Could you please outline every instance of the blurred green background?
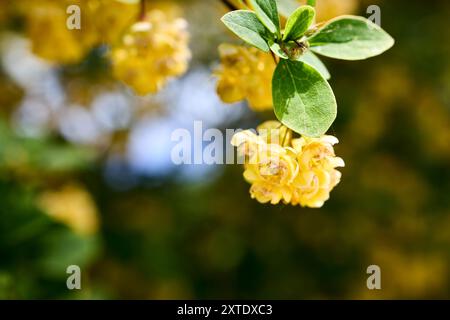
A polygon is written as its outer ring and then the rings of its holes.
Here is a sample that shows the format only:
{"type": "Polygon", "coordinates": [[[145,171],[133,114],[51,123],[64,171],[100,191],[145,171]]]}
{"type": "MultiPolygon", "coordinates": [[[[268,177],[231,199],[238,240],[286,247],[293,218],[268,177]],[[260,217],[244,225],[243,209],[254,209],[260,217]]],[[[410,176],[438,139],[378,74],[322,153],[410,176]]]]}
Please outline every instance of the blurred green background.
{"type": "Polygon", "coordinates": [[[223,105],[215,93],[213,71],[218,62],[217,46],[224,41],[236,41],[218,21],[225,9],[217,0],[178,1],[189,24],[193,57],[187,74],[173,82],[159,95],[139,98],[113,79],[102,47],[92,50],[79,64],[51,66],[30,53],[22,15],[8,1],[2,0],[0,19],[0,299],[72,298],[91,299],[263,298],[284,299],[345,298],[374,299],[450,298],[450,32],[450,1],[353,1],[351,13],[366,16],[367,5],[378,4],[381,9],[382,25],[396,40],[395,48],[377,58],[359,62],[324,60],[332,74],[331,84],[338,100],[339,115],[330,132],[341,140],[335,152],[346,161],[342,180],[322,209],[262,205],[250,199],[240,165],[212,166],[201,165],[175,166],[170,162],[170,133],[177,128],[192,128],[193,120],[202,120],[206,127],[231,128],[251,128],[273,115],[252,113],[245,104],[223,105]],[[382,273],[382,291],[369,291],[366,287],[366,268],[373,264],[380,265],[382,273]],[[82,290],[69,291],[66,287],[66,267],[73,264],[82,267],[82,290]]]}

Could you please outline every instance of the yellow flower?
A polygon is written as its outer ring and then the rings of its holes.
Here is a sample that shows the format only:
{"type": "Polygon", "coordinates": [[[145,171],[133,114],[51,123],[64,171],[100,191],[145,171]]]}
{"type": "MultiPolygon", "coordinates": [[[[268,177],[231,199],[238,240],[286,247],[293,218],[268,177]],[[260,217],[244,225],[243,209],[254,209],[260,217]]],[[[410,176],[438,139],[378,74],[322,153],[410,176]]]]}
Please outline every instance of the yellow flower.
{"type": "Polygon", "coordinates": [[[232,103],[247,99],[250,107],[257,111],[270,110],[272,107],[272,76],[275,69],[275,64],[271,55],[263,52],[255,48],[225,44],[219,45],[219,52],[221,59],[221,65],[215,73],[218,77],[217,92],[221,99],[227,103],[232,103]]]}
{"type": "Polygon", "coordinates": [[[290,202],[292,198],[292,191],[291,184],[296,176],[298,171],[298,166],[295,160],[295,154],[288,149],[284,148],[279,145],[273,144],[268,144],[256,154],[254,158],[245,165],[244,177],[246,181],[252,184],[250,191],[251,197],[257,200],[261,203],[266,203],[277,204],[282,200],[286,203],[290,202]]]}
{"type": "Polygon", "coordinates": [[[169,14],[162,10],[154,9],[147,13],[145,19],[132,25],[129,31],[123,36],[122,40],[118,45],[114,47],[111,54],[113,63],[113,68],[115,76],[133,88],[137,94],[142,95],[158,92],[167,82],[170,78],[179,76],[186,72],[191,54],[188,45],[189,35],[187,31],[187,23],[184,19],[178,18],[174,18],[169,14]]]}
{"type": "Polygon", "coordinates": [[[322,168],[327,169],[339,167],[344,167],[344,161],[340,158],[335,156],[333,145],[339,143],[338,139],[333,136],[325,135],[319,138],[312,138],[304,137],[292,140],[292,145],[298,155],[297,157],[302,170],[307,170],[317,168],[322,168]]]}
{"type": "Polygon", "coordinates": [[[275,121],[270,121],[263,124],[257,128],[261,135],[257,135],[249,130],[237,133],[233,138],[231,142],[234,146],[238,147],[238,151],[246,156],[244,177],[248,182],[252,184],[250,191],[251,197],[262,203],[267,203],[278,204],[281,200],[287,203],[291,202],[292,190],[290,186],[298,171],[298,165],[295,158],[296,154],[292,148],[286,148],[278,144],[272,142],[279,140],[280,132],[289,132],[289,130],[275,121]]]}
{"type": "Polygon", "coordinates": [[[47,191],[40,195],[38,199],[38,204],[43,211],[56,220],[67,225],[76,232],[83,235],[89,235],[95,233],[98,229],[98,214],[93,200],[88,192],[83,188],[77,185],[71,184],[65,186],[59,190],[53,191],[47,191]]]}
{"type": "Polygon", "coordinates": [[[322,207],[325,201],[327,201],[332,190],[340,181],[341,173],[334,168],[345,166],[343,159],[335,156],[333,145],[339,142],[334,136],[324,136],[320,138],[307,138],[303,137],[292,141],[292,145],[297,153],[297,159],[299,166],[299,173],[293,183],[294,188],[293,195],[292,204],[316,208],[322,207]]]}
{"type": "Polygon", "coordinates": [[[333,147],[338,141],[334,136],[323,136],[319,138],[307,138],[291,139],[292,132],[287,128],[276,121],[268,121],[258,127],[258,135],[249,130],[239,132],[233,136],[231,143],[238,148],[238,152],[245,157],[245,165],[244,177],[251,185],[250,191],[251,197],[262,203],[277,204],[281,202],[288,204],[317,208],[321,207],[328,198],[331,191],[339,182],[342,174],[334,168],[344,167],[344,161],[335,155],[333,147]]]}

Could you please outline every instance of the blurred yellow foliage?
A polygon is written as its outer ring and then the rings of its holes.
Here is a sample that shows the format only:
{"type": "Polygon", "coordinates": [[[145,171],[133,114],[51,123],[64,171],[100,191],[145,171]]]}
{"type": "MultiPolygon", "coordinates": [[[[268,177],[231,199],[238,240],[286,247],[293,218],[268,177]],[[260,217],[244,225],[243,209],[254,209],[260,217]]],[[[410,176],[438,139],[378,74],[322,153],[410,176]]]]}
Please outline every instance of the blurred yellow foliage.
{"type": "MultiPolygon", "coordinates": [[[[323,22],[331,19],[337,17],[335,16],[350,14],[354,14],[358,7],[359,0],[316,0],[316,10],[317,14],[316,16],[317,22],[323,22]]],[[[306,4],[306,0],[299,0],[300,4],[306,4]]]]}
{"type": "Polygon", "coordinates": [[[37,201],[38,204],[41,209],[56,220],[65,224],[78,233],[84,235],[88,235],[96,233],[99,226],[97,209],[96,208],[95,203],[90,194],[82,187],[76,184],[67,184],[58,190],[46,191],[41,194],[37,201]]]}
{"type": "Polygon", "coordinates": [[[365,299],[377,297],[388,299],[394,299],[400,297],[405,299],[432,298],[442,294],[442,283],[447,283],[448,279],[446,262],[441,256],[430,253],[421,253],[403,252],[397,249],[380,245],[374,249],[371,260],[377,262],[381,269],[382,289],[380,292],[375,291],[363,290],[359,297],[365,299]]]}

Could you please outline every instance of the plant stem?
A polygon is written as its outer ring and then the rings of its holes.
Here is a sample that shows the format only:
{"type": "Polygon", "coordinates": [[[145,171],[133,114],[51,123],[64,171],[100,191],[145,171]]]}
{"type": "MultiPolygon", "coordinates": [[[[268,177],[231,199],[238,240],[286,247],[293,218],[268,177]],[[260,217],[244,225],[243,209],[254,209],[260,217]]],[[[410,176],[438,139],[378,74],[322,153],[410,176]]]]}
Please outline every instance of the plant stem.
{"type": "Polygon", "coordinates": [[[144,20],[146,13],[146,0],[140,0],[140,5],[139,20],[144,20]]]}
{"type": "Polygon", "coordinates": [[[276,66],[278,63],[277,57],[275,55],[271,50],[270,52],[271,54],[275,63],[276,66]]]}
{"type": "Polygon", "coordinates": [[[286,139],[291,130],[290,129],[286,127],[286,130],[282,141],[281,146],[284,146],[286,141],[286,139]]]}
{"type": "Polygon", "coordinates": [[[316,3],[316,0],[307,0],[307,5],[309,5],[313,7],[315,7],[316,3]]]}

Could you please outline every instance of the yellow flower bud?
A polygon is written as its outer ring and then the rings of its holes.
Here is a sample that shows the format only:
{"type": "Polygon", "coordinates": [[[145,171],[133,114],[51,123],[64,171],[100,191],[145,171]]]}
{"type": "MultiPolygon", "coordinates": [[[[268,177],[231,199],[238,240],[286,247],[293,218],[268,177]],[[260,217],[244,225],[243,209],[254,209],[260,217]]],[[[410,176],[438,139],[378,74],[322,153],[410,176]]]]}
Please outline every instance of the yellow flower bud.
{"type": "Polygon", "coordinates": [[[250,107],[256,111],[270,110],[272,107],[272,78],[276,65],[271,55],[263,52],[255,48],[225,44],[219,45],[219,52],[221,59],[221,64],[216,73],[218,77],[217,92],[221,99],[227,103],[234,103],[246,99],[250,107]]]}

